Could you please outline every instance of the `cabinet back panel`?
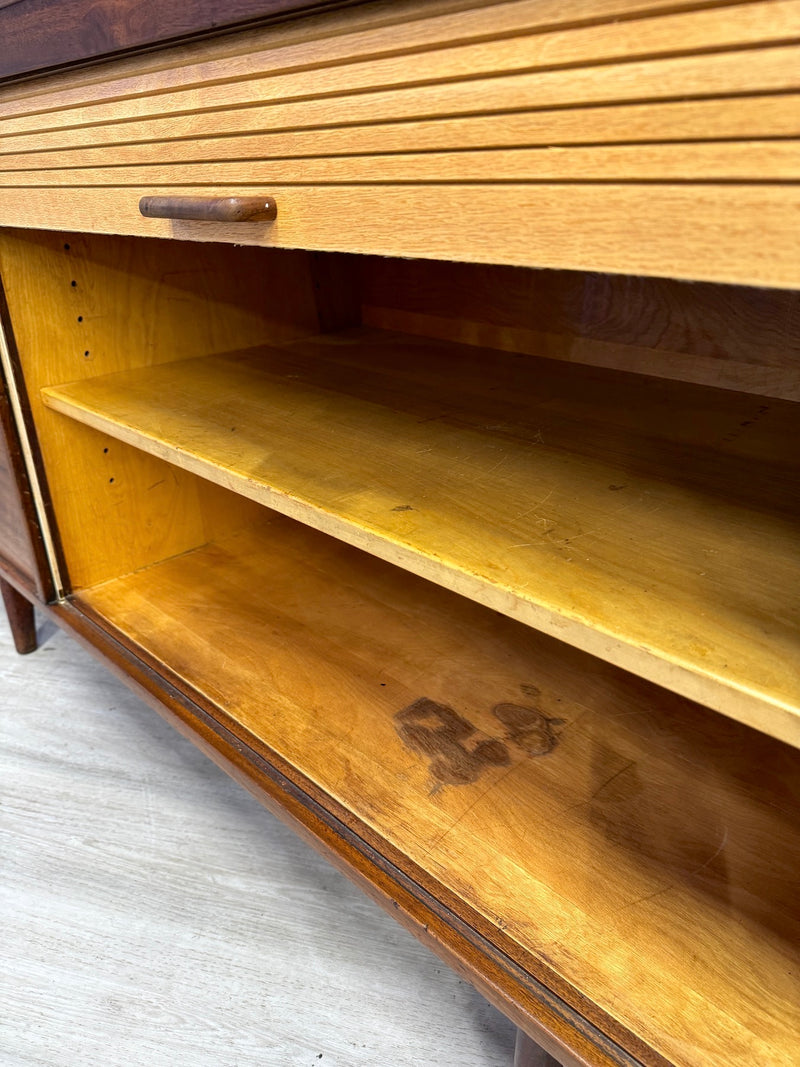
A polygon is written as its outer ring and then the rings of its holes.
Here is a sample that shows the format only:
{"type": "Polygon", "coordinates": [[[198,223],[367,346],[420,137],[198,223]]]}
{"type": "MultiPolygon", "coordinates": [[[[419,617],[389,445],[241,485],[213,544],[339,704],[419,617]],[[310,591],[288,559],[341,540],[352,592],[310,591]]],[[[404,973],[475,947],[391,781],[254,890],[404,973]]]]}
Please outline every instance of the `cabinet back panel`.
{"type": "Polygon", "coordinates": [[[403,260],[370,257],[362,261],[363,322],[368,325],[452,341],[764,395],[800,401],[800,292],[683,282],[664,279],[571,272],[532,271],[520,268],[403,260]]]}

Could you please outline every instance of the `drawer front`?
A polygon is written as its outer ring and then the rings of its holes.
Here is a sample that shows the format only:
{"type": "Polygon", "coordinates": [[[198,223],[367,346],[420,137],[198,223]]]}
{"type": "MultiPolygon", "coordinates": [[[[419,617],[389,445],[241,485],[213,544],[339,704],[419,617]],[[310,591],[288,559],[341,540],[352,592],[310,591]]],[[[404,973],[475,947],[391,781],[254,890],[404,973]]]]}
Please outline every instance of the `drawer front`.
{"type": "Polygon", "coordinates": [[[366,6],[173,49],[168,67],[163,57],[119,60],[92,74],[63,75],[38,84],[35,95],[19,86],[0,95],[0,223],[308,248],[610,271],[792,287],[800,281],[800,242],[796,221],[800,198],[800,0],[769,0],[677,12],[661,0],[605,0],[552,4],[532,0],[487,4],[454,13],[441,2],[366,6]],[[141,195],[270,195],[279,204],[276,222],[224,224],[142,219],[137,208],[141,195]]]}

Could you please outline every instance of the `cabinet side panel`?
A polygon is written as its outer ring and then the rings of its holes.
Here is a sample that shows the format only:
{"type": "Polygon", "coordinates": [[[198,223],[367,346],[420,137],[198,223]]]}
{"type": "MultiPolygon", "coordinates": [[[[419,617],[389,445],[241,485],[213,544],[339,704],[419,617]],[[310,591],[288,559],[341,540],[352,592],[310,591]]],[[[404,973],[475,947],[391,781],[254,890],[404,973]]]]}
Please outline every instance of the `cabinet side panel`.
{"type": "Polygon", "coordinates": [[[38,524],[5,383],[0,370],[0,572],[14,583],[34,593],[42,600],[50,596],[50,586],[38,524]]]}
{"type": "Polygon", "coordinates": [[[214,488],[43,408],[39,393],[44,386],[95,377],[125,368],[141,367],[271,342],[283,342],[318,332],[320,317],[306,253],[282,253],[69,234],[9,232],[0,233],[0,254],[8,304],[33,419],[72,589],[94,584],[201,545],[224,528],[238,528],[247,507],[215,507],[214,488]]]}

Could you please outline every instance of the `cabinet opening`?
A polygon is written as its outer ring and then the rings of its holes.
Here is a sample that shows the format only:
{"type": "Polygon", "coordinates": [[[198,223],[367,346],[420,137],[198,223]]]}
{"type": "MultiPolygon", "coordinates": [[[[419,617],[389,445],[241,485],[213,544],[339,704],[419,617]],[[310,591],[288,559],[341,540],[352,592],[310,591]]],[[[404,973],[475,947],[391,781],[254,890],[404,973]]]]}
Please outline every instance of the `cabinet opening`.
{"type": "Polygon", "coordinates": [[[800,851],[798,776],[798,700],[797,338],[789,332],[794,295],[650,281],[106,237],[6,231],[0,237],[0,270],[76,604],[215,712],[253,750],[286,766],[365,840],[514,961],[635,1054],[644,1047],[684,1067],[747,1062],[792,1063],[798,1030],[796,873],[800,851]]]}
{"type": "MultiPolygon", "coordinates": [[[[282,513],[788,742],[800,745],[800,496],[796,458],[798,339],[790,330],[797,294],[636,279],[79,235],[17,234],[4,236],[3,269],[34,409],[73,587],[84,587],[204,543],[214,484],[282,513]],[[19,312],[34,284],[47,290],[48,327],[19,312]],[[108,551],[98,551],[96,530],[106,530],[108,551]],[[87,426],[105,435],[100,451],[87,426]],[[167,504],[177,481],[180,505],[167,504]]],[[[244,503],[220,511],[222,525],[236,527],[244,503]]]]}

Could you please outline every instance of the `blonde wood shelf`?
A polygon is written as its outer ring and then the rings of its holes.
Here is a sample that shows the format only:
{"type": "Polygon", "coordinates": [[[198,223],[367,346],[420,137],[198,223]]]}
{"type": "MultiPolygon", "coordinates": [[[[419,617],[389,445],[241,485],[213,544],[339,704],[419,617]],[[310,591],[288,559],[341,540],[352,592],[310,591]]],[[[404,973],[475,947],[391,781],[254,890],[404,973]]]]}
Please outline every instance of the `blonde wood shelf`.
{"type": "Polygon", "coordinates": [[[800,504],[794,472],[796,406],[789,402],[360,328],[289,344],[117,373],[42,390],[46,406],[338,538],[794,745],[800,745],[800,504]]]}
{"type": "Polygon", "coordinates": [[[246,745],[286,761],[325,794],[333,811],[346,810],[349,826],[569,1003],[581,1004],[609,1033],[623,1026],[650,1050],[686,1067],[796,1063],[800,1054],[800,1004],[796,995],[800,938],[795,896],[800,837],[796,790],[798,752],[759,734],[281,516],[263,513],[261,522],[235,535],[79,593],[78,603],[103,619],[233,719],[246,745]]]}

